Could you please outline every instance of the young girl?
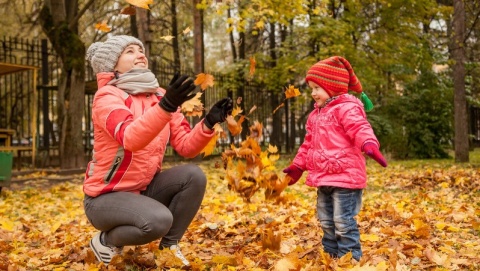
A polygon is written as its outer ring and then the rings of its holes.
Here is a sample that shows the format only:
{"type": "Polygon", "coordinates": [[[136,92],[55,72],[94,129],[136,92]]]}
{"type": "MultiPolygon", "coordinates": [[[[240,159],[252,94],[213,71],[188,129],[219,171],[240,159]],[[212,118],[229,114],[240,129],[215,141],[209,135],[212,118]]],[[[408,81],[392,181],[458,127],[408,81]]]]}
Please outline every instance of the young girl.
{"type": "Polygon", "coordinates": [[[180,105],[194,96],[195,84],[186,76],[175,76],[166,90],[160,88],[154,74],[148,68],[148,61],[144,53],[144,47],[141,41],[131,36],[120,35],[111,37],[104,42],[93,43],[88,49],[86,58],[90,63],[97,77],[98,87],[93,103],[92,116],[95,143],[93,156],[88,165],[83,187],[85,214],[93,226],[100,231],[89,243],[98,260],[108,264],[114,256],[122,252],[122,247],[128,245],[141,245],[160,239],[160,249],[167,248],[175,251],[175,255],[188,267],[189,263],[177,245],[199,209],[206,187],[206,176],[198,166],[191,164],[181,165],[162,171],[162,161],[168,141],[181,156],[194,157],[200,153],[214,135],[213,126],[224,121],[233,108],[233,101],[228,98],[222,99],[213,106],[204,119],[192,129],[179,109],[180,105]]]}
{"type": "Polygon", "coordinates": [[[314,64],[307,73],[306,82],[312,90],[312,97],[316,103],[307,120],[306,127],[307,132],[304,141],[300,147],[291,165],[283,170],[291,179],[289,185],[296,183],[304,171],[308,171],[306,184],[313,187],[317,187],[317,214],[324,233],[322,243],[325,251],[335,258],[341,257],[351,251],[355,260],[359,261],[362,255],[359,231],[355,217],[359,212],[362,200],[362,192],[366,185],[366,163],[362,151],[383,166],[387,167],[387,162],[378,149],[380,145],[366,117],[362,102],[353,95],[347,94],[348,90],[362,93],[362,97],[367,97],[362,92],[362,87],[349,62],[342,57],[334,56],[314,64]]]}

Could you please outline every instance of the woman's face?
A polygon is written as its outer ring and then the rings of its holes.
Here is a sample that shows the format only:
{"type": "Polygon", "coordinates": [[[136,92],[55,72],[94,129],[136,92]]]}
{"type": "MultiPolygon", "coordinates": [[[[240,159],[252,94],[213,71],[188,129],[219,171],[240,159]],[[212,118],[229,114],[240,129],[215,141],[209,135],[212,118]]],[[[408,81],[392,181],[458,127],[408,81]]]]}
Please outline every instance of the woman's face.
{"type": "Polygon", "coordinates": [[[311,81],[309,81],[308,84],[309,86],[312,90],[311,95],[312,97],[315,101],[318,106],[322,106],[325,102],[326,100],[330,98],[329,94],[320,86],[317,84],[311,81]]]}
{"type": "Polygon", "coordinates": [[[139,45],[133,44],[129,44],[124,50],[120,56],[114,69],[119,73],[122,74],[134,68],[143,68],[148,69],[148,61],[142,49],[139,45]]]}

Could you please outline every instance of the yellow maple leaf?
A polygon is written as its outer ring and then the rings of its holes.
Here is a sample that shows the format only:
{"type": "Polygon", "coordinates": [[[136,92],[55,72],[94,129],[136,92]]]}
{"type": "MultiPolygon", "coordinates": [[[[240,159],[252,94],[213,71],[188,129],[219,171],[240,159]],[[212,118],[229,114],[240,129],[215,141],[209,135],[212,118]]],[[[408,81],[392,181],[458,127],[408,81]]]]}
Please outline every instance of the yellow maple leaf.
{"type": "Polygon", "coordinates": [[[210,86],[211,88],[214,84],[214,78],[212,75],[204,73],[201,73],[197,75],[195,80],[194,83],[196,85],[200,85],[201,89],[204,90],[208,87],[210,86]]]}
{"type": "Polygon", "coordinates": [[[286,99],[287,99],[298,96],[301,94],[298,88],[296,88],[292,85],[289,85],[287,89],[286,88],[285,93],[286,99]]]}
{"type": "Polygon", "coordinates": [[[103,21],[100,23],[95,24],[95,28],[100,31],[105,32],[110,32],[111,30],[112,29],[108,26],[106,21],[103,21]]]}
{"type": "Polygon", "coordinates": [[[187,101],[186,101],[181,105],[181,109],[183,113],[184,113],[188,116],[197,116],[202,117],[204,108],[203,104],[200,99],[203,93],[201,92],[197,92],[195,96],[191,99],[187,101]]]}
{"type": "Polygon", "coordinates": [[[231,116],[235,117],[239,114],[243,112],[243,111],[240,107],[236,106],[232,111],[231,116]]]}
{"type": "MultiPolygon", "coordinates": [[[[208,156],[213,153],[214,149],[215,149],[217,140],[219,136],[217,135],[219,134],[215,134],[208,143],[203,149],[201,152],[202,153],[204,153],[204,157],[208,156]]],[[[218,124],[214,125],[217,126],[218,124]]]]}
{"type": "Polygon", "coordinates": [[[276,146],[269,144],[268,148],[268,152],[271,153],[276,153],[278,152],[278,148],[276,146]]]}
{"type": "Polygon", "coordinates": [[[250,62],[249,74],[252,78],[255,72],[256,66],[256,61],[254,56],[253,56],[249,58],[250,62]]]}
{"type": "Polygon", "coordinates": [[[125,0],[132,5],[142,8],[147,9],[149,9],[149,6],[147,5],[153,4],[153,0],[125,0]]]}
{"type": "Polygon", "coordinates": [[[234,136],[238,135],[242,131],[242,127],[241,124],[243,121],[244,116],[241,116],[240,120],[239,118],[239,123],[231,116],[230,115],[226,117],[227,127],[230,132],[232,136],[234,136]]]}

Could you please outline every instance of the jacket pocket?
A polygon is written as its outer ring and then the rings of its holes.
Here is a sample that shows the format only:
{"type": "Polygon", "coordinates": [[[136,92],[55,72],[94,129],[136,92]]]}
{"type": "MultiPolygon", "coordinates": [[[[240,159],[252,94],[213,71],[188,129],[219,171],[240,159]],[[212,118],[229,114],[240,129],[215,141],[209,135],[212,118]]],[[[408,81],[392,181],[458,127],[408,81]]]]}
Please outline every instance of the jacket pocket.
{"type": "Polygon", "coordinates": [[[336,174],[344,172],[351,166],[348,156],[348,150],[340,149],[342,150],[336,150],[332,151],[328,150],[323,150],[319,152],[319,158],[317,161],[317,165],[320,170],[332,174],[336,174]]]}

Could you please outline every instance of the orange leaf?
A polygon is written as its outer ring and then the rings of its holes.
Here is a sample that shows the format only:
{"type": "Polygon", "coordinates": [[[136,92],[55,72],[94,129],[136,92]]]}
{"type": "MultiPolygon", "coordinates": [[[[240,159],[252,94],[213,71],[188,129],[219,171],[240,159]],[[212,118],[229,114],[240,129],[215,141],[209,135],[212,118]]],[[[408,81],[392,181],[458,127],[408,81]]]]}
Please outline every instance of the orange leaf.
{"type": "Polygon", "coordinates": [[[111,28],[107,25],[106,21],[103,21],[100,23],[95,24],[95,28],[100,31],[105,32],[110,32],[111,30],[111,28]]]}
{"type": "Polygon", "coordinates": [[[252,78],[255,72],[255,70],[256,62],[255,57],[251,56],[249,60],[250,60],[250,65],[249,74],[252,78]]]}
{"type": "Polygon", "coordinates": [[[142,8],[147,9],[149,9],[149,6],[147,5],[153,4],[153,0],[125,0],[132,5],[142,8]]]}
{"type": "Polygon", "coordinates": [[[212,75],[204,73],[199,73],[201,74],[198,74],[194,82],[195,85],[200,85],[200,86],[203,91],[208,87],[210,86],[211,88],[214,84],[214,78],[212,75]]]}
{"type": "Polygon", "coordinates": [[[130,15],[134,15],[136,14],[136,10],[135,6],[131,5],[124,7],[120,12],[120,14],[128,15],[132,16],[130,15]]]}
{"type": "Polygon", "coordinates": [[[288,85],[290,86],[286,89],[285,93],[286,99],[287,99],[298,96],[301,94],[298,88],[296,88],[292,85],[288,85]]]}
{"type": "Polygon", "coordinates": [[[237,123],[234,118],[231,116],[227,116],[226,120],[227,122],[227,127],[231,134],[234,136],[238,135],[242,131],[242,127],[241,125],[244,120],[244,116],[241,116],[237,123]]]}
{"type": "Polygon", "coordinates": [[[253,106],[252,107],[247,115],[251,114],[251,113],[257,109],[257,106],[255,105],[253,106]]]}

